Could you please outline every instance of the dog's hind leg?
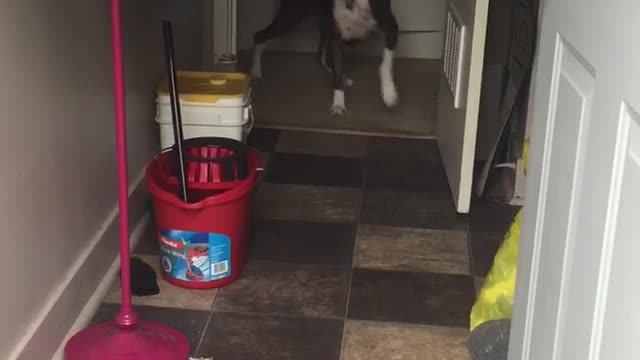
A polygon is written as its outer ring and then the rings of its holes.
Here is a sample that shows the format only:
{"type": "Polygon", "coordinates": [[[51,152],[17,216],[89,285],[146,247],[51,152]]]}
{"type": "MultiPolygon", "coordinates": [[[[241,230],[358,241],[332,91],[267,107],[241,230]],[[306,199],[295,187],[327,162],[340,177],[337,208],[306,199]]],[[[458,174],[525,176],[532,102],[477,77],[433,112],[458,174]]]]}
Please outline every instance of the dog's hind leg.
{"type": "Polygon", "coordinates": [[[330,47],[332,64],[333,86],[333,102],[331,108],[331,113],[334,115],[344,115],[346,111],[345,97],[344,88],[345,86],[343,72],[343,54],[342,43],[340,39],[333,37],[330,41],[330,47]]]}
{"type": "Polygon", "coordinates": [[[385,47],[381,64],[379,69],[380,73],[381,92],[384,103],[388,107],[392,107],[396,105],[398,101],[398,95],[396,85],[394,80],[393,71],[394,54],[398,41],[398,24],[396,19],[392,12],[389,0],[378,0],[372,8],[375,17],[385,37],[385,47]]]}
{"type": "Polygon", "coordinates": [[[305,15],[305,10],[304,5],[300,5],[300,2],[296,0],[282,0],[277,14],[272,23],[264,29],[258,32],[254,36],[254,41],[253,58],[251,70],[252,77],[257,78],[262,78],[262,54],[267,45],[270,40],[277,38],[292,30],[301,22],[305,15]]]}

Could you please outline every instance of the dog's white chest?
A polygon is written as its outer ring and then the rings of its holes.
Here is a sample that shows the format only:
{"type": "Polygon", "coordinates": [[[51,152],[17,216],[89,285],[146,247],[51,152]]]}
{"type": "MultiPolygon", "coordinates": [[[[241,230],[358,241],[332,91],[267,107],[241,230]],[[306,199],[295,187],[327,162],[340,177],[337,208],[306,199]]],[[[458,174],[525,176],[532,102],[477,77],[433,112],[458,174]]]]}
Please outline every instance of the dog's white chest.
{"type": "Polygon", "coordinates": [[[355,0],[352,9],[347,8],[344,0],[334,0],[333,14],[339,31],[344,41],[345,40],[359,40],[364,38],[375,29],[377,24],[372,14],[368,0],[355,0]]]}

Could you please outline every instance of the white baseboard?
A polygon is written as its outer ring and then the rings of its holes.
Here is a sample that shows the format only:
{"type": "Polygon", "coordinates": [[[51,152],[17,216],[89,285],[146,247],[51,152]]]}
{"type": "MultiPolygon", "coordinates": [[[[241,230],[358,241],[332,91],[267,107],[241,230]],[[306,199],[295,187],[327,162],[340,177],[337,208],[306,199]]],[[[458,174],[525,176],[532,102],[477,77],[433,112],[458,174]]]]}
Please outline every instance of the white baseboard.
{"type": "MultiPolygon", "coordinates": [[[[64,341],[68,333],[82,326],[83,319],[90,318],[91,307],[93,303],[99,304],[100,292],[106,292],[104,283],[117,272],[118,208],[116,204],[105,220],[97,233],[89,240],[87,245],[67,272],[63,280],[50,295],[47,301],[37,314],[21,339],[10,354],[7,360],[22,359],[28,360],[39,359],[51,359],[64,341]],[[113,254],[113,260],[105,260],[105,255],[113,254]]],[[[132,243],[137,242],[150,220],[149,209],[149,196],[144,186],[144,177],[145,173],[144,168],[129,185],[130,211],[130,222],[136,225],[131,237],[132,243]]]]}
{"type": "MultiPolygon", "coordinates": [[[[82,310],[71,328],[64,338],[51,360],[63,360],[64,356],[64,349],[67,341],[78,332],[86,327],[90,322],[110,288],[119,271],[120,265],[120,256],[118,255],[101,281],[83,309],[82,310]]],[[[147,212],[141,219],[136,226],[131,236],[131,249],[135,248],[142,238],[146,229],[151,223],[151,213],[147,212]]]]}

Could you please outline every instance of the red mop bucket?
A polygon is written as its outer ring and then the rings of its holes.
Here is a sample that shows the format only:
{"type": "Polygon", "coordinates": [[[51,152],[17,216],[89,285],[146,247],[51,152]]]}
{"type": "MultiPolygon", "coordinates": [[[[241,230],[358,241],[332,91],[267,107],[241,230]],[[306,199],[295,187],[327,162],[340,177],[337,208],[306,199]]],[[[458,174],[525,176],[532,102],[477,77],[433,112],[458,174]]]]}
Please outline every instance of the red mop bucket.
{"type": "Polygon", "coordinates": [[[227,146],[219,146],[220,141],[227,145],[234,143],[230,139],[208,138],[185,139],[184,145],[190,201],[186,203],[180,198],[173,151],[166,151],[153,158],[146,169],[146,183],[153,197],[154,214],[161,253],[161,263],[163,278],[176,286],[192,289],[208,289],[222,287],[236,280],[244,267],[252,210],[252,196],[261,162],[258,154],[248,149],[241,154],[237,149],[231,149],[227,146]],[[219,144],[214,146],[205,144],[213,139],[219,144]]]}

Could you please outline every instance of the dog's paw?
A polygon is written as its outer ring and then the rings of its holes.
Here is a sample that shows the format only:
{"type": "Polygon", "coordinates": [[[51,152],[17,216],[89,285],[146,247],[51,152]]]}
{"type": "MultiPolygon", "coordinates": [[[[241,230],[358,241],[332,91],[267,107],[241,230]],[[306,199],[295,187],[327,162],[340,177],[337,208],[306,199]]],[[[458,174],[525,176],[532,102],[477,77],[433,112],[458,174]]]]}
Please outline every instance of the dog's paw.
{"type": "Polygon", "coordinates": [[[333,102],[332,104],[331,111],[332,115],[344,115],[346,111],[346,109],[344,92],[345,91],[336,89],[334,92],[333,102]]]}
{"type": "Polygon", "coordinates": [[[383,85],[382,92],[382,97],[385,104],[388,108],[390,108],[395,107],[398,103],[398,94],[395,86],[396,85],[387,83],[383,85]]]}
{"type": "Polygon", "coordinates": [[[384,95],[383,96],[383,100],[387,108],[394,108],[398,103],[398,97],[397,93],[392,93],[384,95]]]}
{"type": "Polygon", "coordinates": [[[333,105],[331,108],[331,115],[336,116],[344,116],[346,112],[346,107],[343,105],[333,105]]]}

